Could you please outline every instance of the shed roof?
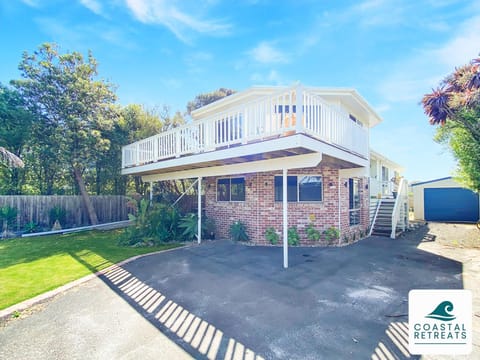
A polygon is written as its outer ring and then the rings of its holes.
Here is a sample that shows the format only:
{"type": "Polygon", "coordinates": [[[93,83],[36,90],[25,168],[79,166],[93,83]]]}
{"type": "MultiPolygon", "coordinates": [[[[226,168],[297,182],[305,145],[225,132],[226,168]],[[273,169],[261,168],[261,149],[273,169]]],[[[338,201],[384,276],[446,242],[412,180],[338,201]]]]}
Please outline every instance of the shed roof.
{"type": "Polygon", "coordinates": [[[412,188],[414,186],[422,185],[430,183],[432,183],[445,180],[452,179],[452,177],[450,176],[448,177],[447,177],[431,180],[422,182],[414,183],[411,184],[412,188]]]}

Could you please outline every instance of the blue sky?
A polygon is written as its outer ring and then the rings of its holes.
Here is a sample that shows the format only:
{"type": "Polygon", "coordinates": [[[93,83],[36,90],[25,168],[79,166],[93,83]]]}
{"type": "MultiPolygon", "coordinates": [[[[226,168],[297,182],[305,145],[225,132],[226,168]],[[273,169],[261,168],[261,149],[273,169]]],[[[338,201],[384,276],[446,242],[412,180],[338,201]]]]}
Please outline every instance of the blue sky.
{"type": "Polygon", "coordinates": [[[371,147],[405,167],[408,180],[427,180],[451,175],[455,165],[448,151],[431,140],[435,130],[428,122],[419,103],[422,97],[457,66],[466,63],[480,53],[480,2],[447,0],[383,0],[343,1],[295,0],[291,1],[247,0],[242,1],[200,0],[0,0],[0,32],[2,40],[0,82],[5,83],[21,76],[17,68],[23,51],[33,52],[42,42],[57,42],[63,51],[79,51],[85,54],[90,49],[99,63],[100,76],[116,84],[120,104],[138,103],[150,106],[170,105],[172,113],[177,110],[184,111],[186,103],[200,93],[223,87],[242,90],[254,85],[289,85],[297,81],[309,86],[356,88],[385,120],[371,131],[371,147]]]}

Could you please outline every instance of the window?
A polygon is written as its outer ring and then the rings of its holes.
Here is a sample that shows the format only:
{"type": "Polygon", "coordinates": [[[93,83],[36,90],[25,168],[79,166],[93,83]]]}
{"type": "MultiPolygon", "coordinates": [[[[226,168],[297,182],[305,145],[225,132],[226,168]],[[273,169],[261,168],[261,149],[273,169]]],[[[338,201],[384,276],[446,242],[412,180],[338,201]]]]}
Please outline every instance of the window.
{"type": "Polygon", "coordinates": [[[245,178],[228,178],[226,179],[217,179],[217,201],[245,201],[245,178]]]}
{"type": "Polygon", "coordinates": [[[358,179],[351,178],[349,181],[349,222],[351,226],[360,224],[360,202],[359,187],[359,183],[358,179]]]}
{"type": "Polygon", "coordinates": [[[232,178],[230,183],[230,189],[231,201],[245,201],[245,179],[243,178],[232,178]]]}
{"type": "Polygon", "coordinates": [[[363,123],[356,118],[356,117],[351,114],[349,114],[349,116],[350,120],[351,120],[356,123],[361,127],[363,127],[363,123]]]}
{"type": "MultiPolygon", "coordinates": [[[[287,201],[292,202],[315,202],[322,201],[323,197],[323,193],[322,176],[287,176],[287,201]]],[[[275,201],[283,201],[283,176],[275,176],[274,182],[275,190],[275,201]]]]}

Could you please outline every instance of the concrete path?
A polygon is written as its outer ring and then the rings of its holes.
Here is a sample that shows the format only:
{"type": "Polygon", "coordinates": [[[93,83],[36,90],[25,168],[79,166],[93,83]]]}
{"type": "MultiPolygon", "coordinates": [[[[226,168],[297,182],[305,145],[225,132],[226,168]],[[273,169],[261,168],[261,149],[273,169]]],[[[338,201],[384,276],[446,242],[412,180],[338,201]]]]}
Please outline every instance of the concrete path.
{"type": "Polygon", "coordinates": [[[282,269],[282,248],[237,245],[226,241],[217,241],[142,258],[111,270],[106,274],[66,292],[23,319],[11,321],[0,330],[0,359],[64,359],[147,358],[174,359],[187,357],[217,359],[343,359],[350,358],[387,359],[417,358],[409,355],[407,348],[408,328],[407,305],[408,291],[414,288],[463,288],[462,263],[416,248],[428,230],[422,228],[415,233],[398,240],[373,237],[347,247],[335,248],[293,248],[290,252],[290,269],[282,269]]]}

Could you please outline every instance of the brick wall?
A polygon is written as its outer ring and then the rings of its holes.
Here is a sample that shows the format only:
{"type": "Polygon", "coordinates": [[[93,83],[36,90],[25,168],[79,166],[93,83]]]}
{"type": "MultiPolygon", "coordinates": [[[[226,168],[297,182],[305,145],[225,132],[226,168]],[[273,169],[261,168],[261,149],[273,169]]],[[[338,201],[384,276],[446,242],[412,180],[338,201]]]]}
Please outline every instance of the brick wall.
{"type": "MultiPolygon", "coordinates": [[[[206,178],[206,215],[214,220],[216,224],[216,238],[229,238],[228,229],[233,222],[238,220],[244,223],[251,241],[257,244],[268,244],[264,234],[267,228],[272,227],[280,234],[280,243],[282,240],[283,220],[283,202],[276,202],[274,196],[274,176],[282,175],[282,171],[239,175],[237,176],[245,178],[246,197],[244,202],[216,202],[216,195],[217,177],[206,178]]],[[[301,202],[288,202],[288,226],[297,226],[302,245],[327,245],[322,235],[322,241],[315,242],[307,239],[305,229],[312,220],[315,228],[322,231],[332,226],[339,228],[339,210],[338,201],[340,192],[340,228],[341,232],[340,239],[334,243],[357,240],[365,233],[369,223],[369,193],[365,186],[368,182],[367,178],[361,179],[359,184],[361,201],[361,208],[360,225],[350,227],[349,222],[348,179],[338,179],[338,170],[325,166],[313,168],[290,170],[288,175],[321,175],[323,180],[323,201],[307,203],[301,202]]]]}

